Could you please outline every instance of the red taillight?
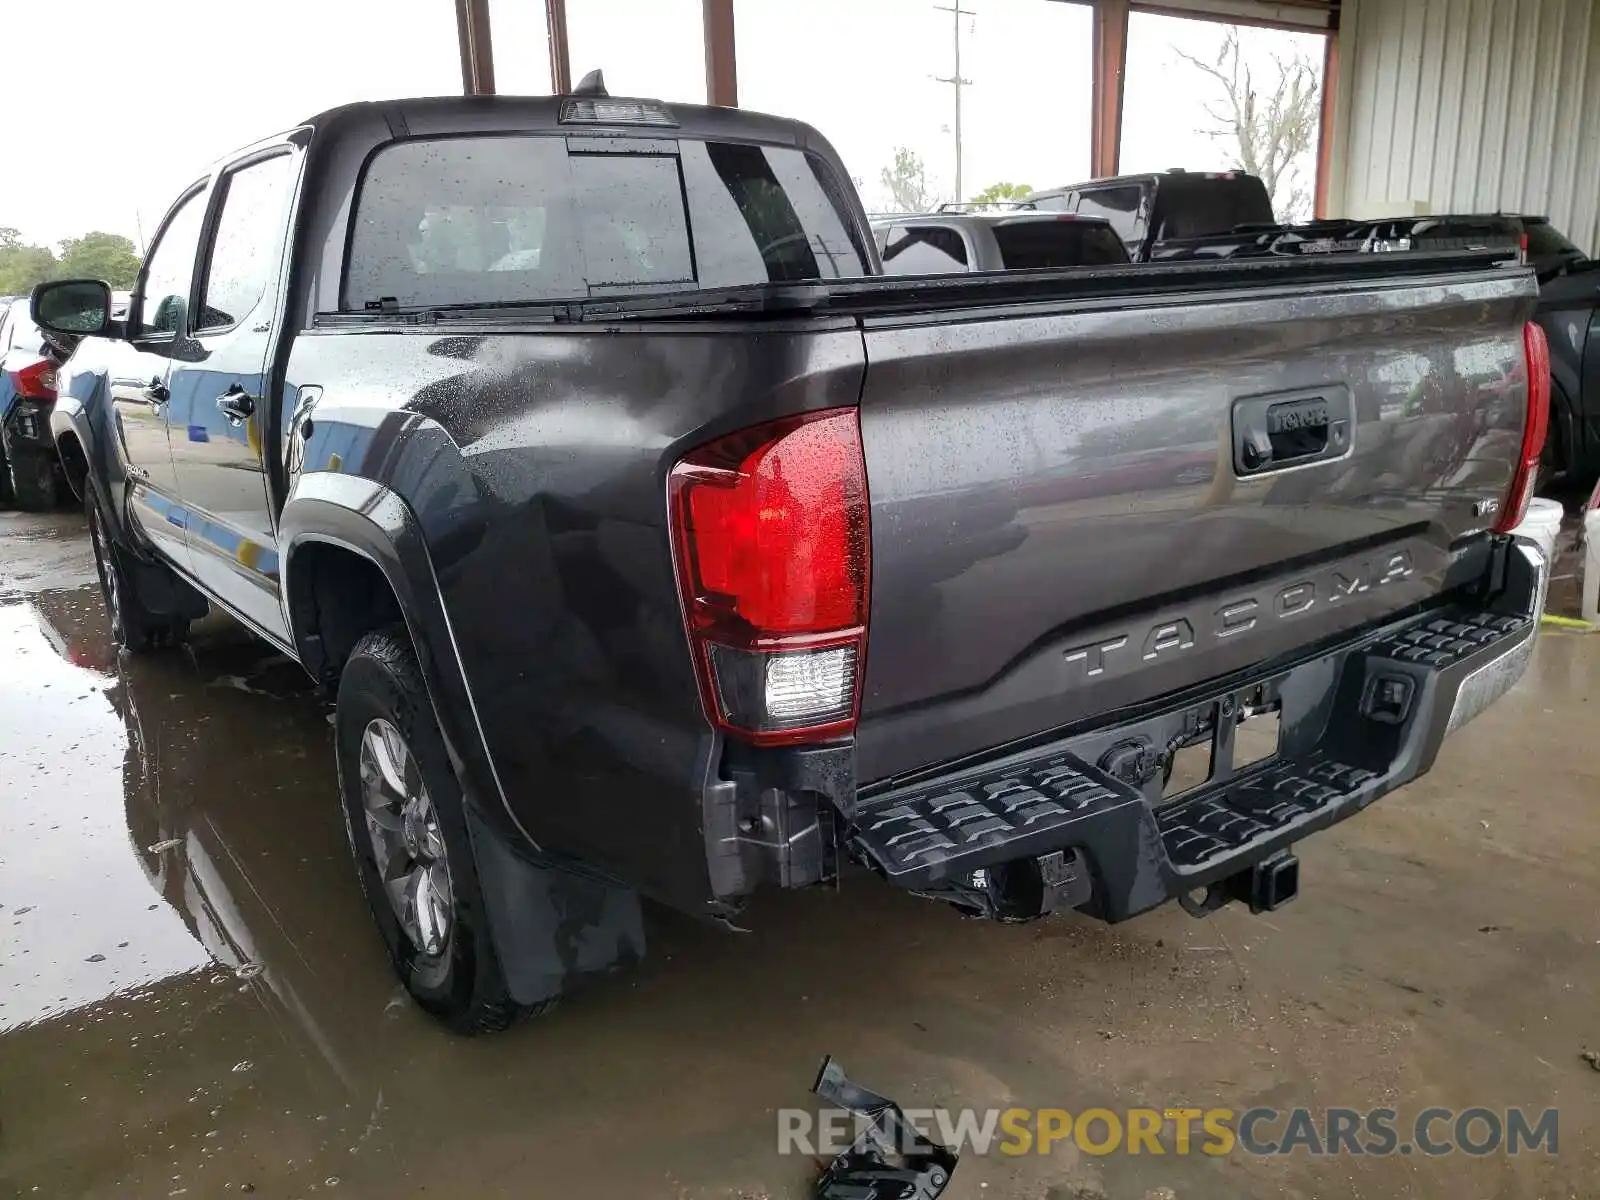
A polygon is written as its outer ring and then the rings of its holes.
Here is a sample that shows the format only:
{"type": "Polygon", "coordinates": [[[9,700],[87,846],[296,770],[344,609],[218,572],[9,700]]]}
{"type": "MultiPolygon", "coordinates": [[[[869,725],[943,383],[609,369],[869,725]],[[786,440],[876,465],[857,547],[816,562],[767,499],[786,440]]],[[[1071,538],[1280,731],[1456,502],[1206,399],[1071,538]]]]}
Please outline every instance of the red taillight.
{"type": "Polygon", "coordinates": [[[856,720],[868,614],[870,538],[867,490],[857,411],[842,408],[807,414],[734,433],[691,452],[672,469],[668,485],[677,575],[706,715],[720,726],[757,745],[809,741],[850,733],[856,720]]]}
{"type": "Polygon", "coordinates": [[[1525,516],[1536,485],[1540,463],[1548,428],[1551,385],[1548,344],[1543,329],[1536,323],[1528,322],[1523,330],[1528,381],[1527,394],[1527,414],[1515,473],[1499,516],[1493,527],[1496,533],[1507,533],[1521,523],[1525,516]]]}
{"type": "Polygon", "coordinates": [[[16,382],[15,387],[19,396],[30,399],[51,400],[56,399],[56,369],[46,358],[39,361],[11,372],[16,382]]]}

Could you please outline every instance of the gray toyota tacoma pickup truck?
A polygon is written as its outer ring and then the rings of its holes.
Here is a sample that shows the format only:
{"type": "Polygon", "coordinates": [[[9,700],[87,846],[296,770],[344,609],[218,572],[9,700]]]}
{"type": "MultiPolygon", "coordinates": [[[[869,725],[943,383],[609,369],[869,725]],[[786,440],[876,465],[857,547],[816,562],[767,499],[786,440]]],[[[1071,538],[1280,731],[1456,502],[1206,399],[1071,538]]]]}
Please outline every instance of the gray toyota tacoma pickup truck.
{"type": "Polygon", "coordinates": [[[84,501],[115,635],[130,653],[176,644],[213,604],[298,661],[334,694],[337,774],[353,857],[395,969],[419,1004],[461,1031],[492,1030],[643,952],[640,896],[713,918],[731,918],[758,886],[802,887],[864,873],[976,914],[1016,921],[1070,908],[1119,922],[1176,897],[1198,914],[1234,898],[1270,910],[1298,890],[1294,844],[1428,770],[1443,739],[1513,684],[1530,658],[1547,572],[1537,548],[1508,534],[1526,504],[1546,420],[1547,374],[1532,274],[1487,254],[1456,252],[883,278],[866,216],[833,149],[808,126],[745,112],[612,98],[597,89],[564,97],[412,100],[341,107],[234,154],[182,193],[155,237],[124,320],[96,281],[46,283],[31,298],[39,323],[83,339],[61,372],[52,423],[66,472],[84,501]],[[1174,771],[1199,746],[1202,770],[1174,771]]]}

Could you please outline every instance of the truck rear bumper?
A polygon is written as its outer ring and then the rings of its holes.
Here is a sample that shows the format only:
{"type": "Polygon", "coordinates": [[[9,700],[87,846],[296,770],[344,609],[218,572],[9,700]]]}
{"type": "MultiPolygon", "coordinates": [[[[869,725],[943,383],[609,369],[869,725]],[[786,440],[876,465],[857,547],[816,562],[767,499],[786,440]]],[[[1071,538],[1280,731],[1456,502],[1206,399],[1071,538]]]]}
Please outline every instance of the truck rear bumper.
{"type": "Polygon", "coordinates": [[[1178,896],[1192,912],[1240,895],[1265,908],[1292,896],[1297,879],[1287,847],[1310,833],[1345,819],[1430,769],[1445,736],[1467,723],[1520,679],[1533,653],[1549,568],[1537,544],[1521,539],[1502,539],[1483,593],[1387,625],[1286,668],[1245,675],[1222,690],[1166,699],[1109,726],[899,787],[858,803],[845,816],[852,853],[897,885],[1000,916],[1028,917],[1055,907],[1078,907],[1118,922],[1178,896]],[[1211,740],[1212,774],[1203,785],[1162,801],[1162,771],[1175,747],[1211,740]],[[1279,715],[1278,753],[1243,767],[1233,766],[1234,733],[1245,716],[1269,712],[1279,715]]]}
{"type": "Polygon", "coordinates": [[[14,398],[11,406],[4,414],[0,414],[0,426],[3,426],[6,443],[14,452],[35,452],[41,454],[53,454],[54,442],[51,424],[54,401],[14,398]]]}

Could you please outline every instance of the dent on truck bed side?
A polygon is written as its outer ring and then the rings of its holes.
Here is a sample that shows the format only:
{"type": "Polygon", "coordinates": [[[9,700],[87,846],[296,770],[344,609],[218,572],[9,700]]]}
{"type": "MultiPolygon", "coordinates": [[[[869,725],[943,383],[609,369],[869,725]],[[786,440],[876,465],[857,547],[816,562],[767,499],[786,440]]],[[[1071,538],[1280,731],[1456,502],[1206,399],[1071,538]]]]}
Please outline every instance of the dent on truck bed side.
{"type": "Polygon", "coordinates": [[[715,740],[704,718],[686,643],[666,525],[666,473],[687,447],[778,415],[856,403],[864,370],[861,336],[849,322],[809,321],[792,327],[640,326],[569,331],[527,325],[471,335],[397,329],[306,334],[296,339],[288,369],[289,390],[320,386],[310,435],[289,457],[300,464],[285,513],[284,543],[312,532],[292,515],[313,490],[346,489],[346,508],[375,513],[356,488],[395,498],[414,525],[417,560],[393,564],[439,616],[420,632],[436,665],[452,645],[463,682],[448,718],[464,726],[469,706],[481,725],[487,770],[498,776],[509,809],[532,841],[551,858],[576,860],[682,908],[703,910],[713,897],[706,860],[702,787],[715,740]]]}

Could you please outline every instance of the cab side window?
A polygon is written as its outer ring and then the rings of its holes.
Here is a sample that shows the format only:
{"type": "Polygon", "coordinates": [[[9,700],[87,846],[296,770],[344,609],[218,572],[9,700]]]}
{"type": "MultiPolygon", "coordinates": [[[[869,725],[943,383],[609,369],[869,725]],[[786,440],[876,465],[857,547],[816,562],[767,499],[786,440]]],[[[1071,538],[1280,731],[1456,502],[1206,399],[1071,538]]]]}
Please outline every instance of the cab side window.
{"type": "Polygon", "coordinates": [[[203,188],[192,193],[182,201],[161,232],[147,260],[138,330],[138,336],[159,337],[176,335],[182,324],[193,280],[202,222],[206,205],[206,194],[203,188]]]}
{"type": "Polygon", "coordinates": [[[284,235],[295,160],[291,154],[285,153],[244,166],[228,174],[221,208],[209,254],[196,331],[227,328],[240,323],[259,307],[277,274],[284,235]]]}

